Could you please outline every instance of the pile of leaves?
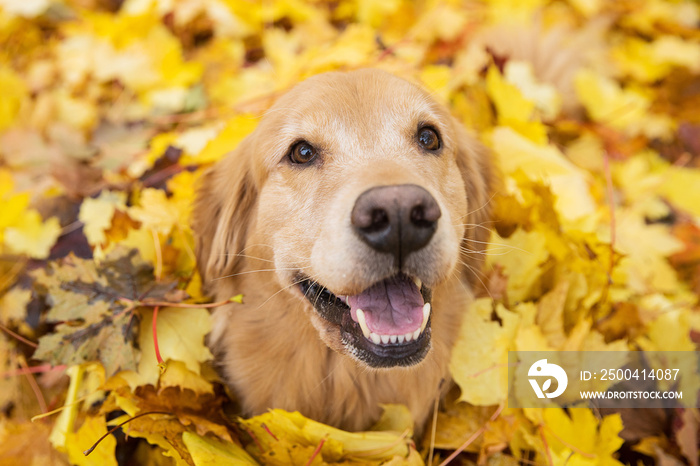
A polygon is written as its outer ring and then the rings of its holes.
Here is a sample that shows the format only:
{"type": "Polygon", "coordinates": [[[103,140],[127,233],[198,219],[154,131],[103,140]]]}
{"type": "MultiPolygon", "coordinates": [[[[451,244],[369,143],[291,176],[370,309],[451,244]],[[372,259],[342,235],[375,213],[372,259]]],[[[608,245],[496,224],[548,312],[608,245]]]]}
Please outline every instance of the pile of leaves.
{"type": "Polygon", "coordinates": [[[698,464],[698,412],[692,399],[684,409],[601,412],[585,408],[516,409],[507,407],[507,357],[510,350],[635,350],[698,351],[700,337],[700,5],[690,0],[560,1],[374,0],[176,0],[0,0],[0,464],[329,464],[437,464],[458,455],[463,462],[510,464],[698,464]],[[478,299],[467,313],[450,368],[457,387],[439,408],[423,439],[411,439],[412,420],[403,406],[388,406],[374,431],[346,433],[277,409],[252,419],[241,419],[213,369],[205,338],[210,329],[209,304],[196,269],[190,215],[198,177],[250,133],[276,98],[302,79],[323,71],[378,67],[424,85],[491,149],[503,173],[503,188],[493,196],[494,228],[478,299]],[[120,425],[88,454],[84,454],[111,428],[120,425]]]}

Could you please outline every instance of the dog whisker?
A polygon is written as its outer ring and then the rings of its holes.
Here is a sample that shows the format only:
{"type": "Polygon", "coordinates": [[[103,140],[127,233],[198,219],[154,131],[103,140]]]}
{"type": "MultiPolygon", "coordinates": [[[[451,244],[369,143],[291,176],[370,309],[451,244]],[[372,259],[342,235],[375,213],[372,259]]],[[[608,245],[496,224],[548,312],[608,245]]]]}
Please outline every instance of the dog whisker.
{"type": "Polygon", "coordinates": [[[510,248],[492,248],[488,250],[474,250],[460,245],[461,252],[471,255],[496,256],[506,255],[514,251],[510,248]]]}
{"type": "MultiPolygon", "coordinates": [[[[479,274],[483,276],[483,272],[477,271],[470,265],[465,263],[464,265],[465,265],[474,276],[480,283],[482,286],[484,290],[486,290],[490,297],[493,298],[490,293],[488,288],[484,281],[479,277],[479,274]]],[[[486,278],[485,275],[484,278],[486,278]]]]}
{"type": "Polygon", "coordinates": [[[230,257],[238,257],[257,260],[262,262],[266,262],[273,263],[276,261],[269,259],[267,259],[246,254],[226,253],[222,255],[224,255],[230,257]]]}
{"type": "Polygon", "coordinates": [[[484,221],[479,224],[471,223],[455,223],[452,225],[457,226],[462,226],[467,227],[464,229],[472,230],[470,229],[480,228],[488,232],[492,231],[490,230],[492,229],[484,225],[491,224],[497,223],[494,221],[484,221]]]}
{"type": "Polygon", "coordinates": [[[236,273],[219,277],[213,278],[211,279],[212,281],[235,277],[248,274],[257,273],[267,272],[288,271],[293,271],[305,268],[303,267],[294,267],[292,268],[276,268],[262,269],[250,270],[236,273]]]}
{"type": "Polygon", "coordinates": [[[304,281],[306,279],[300,279],[297,281],[295,281],[288,285],[283,287],[279,290],[274,293],[269,297],[260,305],[255,309],[257,310],[261,308],[268,302],[272,299],[279,294],[292,288],[298,285],[304,281]]]}
{"type": "Polygon", "coordinates": [[[532,252],[526,250],[513,245],[488,241],[468,240],[468,242],[479,244],[483,244],[489,246],[495,246],[504,249],[516,250],[525,253],[532,254],[532,252]]]}
{"type": "Polygon", "coordinates": [[[460,220],[464,218],[474,214],[480,211],[485,208],[487,208],[497,193],[494,192],[489,199],[485,202],[479,207],[458,218],[458,220],[460,220]]]}
{"type": "MultiPolygon", "coordinates": [[[[485,280],[487,277],[483,272],[479,270],[477,274],[473,268],[468,264],[462,262],[461,264],[470,269],[470,270],[476,277],[481,283],[483,288],[490,298],[493,299],[493,297],[488,287],[486,287],[483,281],[479,277],[480,274],[485,280]]],[[[474,292],[469,287],[463,280],[458,280],[459,284],[466,293],[472,294],[474,292]]]]}

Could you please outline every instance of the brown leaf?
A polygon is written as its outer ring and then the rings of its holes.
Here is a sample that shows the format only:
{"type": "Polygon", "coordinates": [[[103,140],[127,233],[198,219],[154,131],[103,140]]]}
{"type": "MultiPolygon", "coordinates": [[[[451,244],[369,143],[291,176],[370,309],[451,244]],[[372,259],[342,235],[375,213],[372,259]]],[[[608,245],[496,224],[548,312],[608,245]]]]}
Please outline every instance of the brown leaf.
{"type": "Polygon", "coordinates": [[[671,415],[672,411],[667,409],[660,408],[638,409],[600,409],[600,414],[604,416],[616,413],[619,413],[622,417],[624,428],[619,436],[630,442],[637,442],[646,437],[664,436],[670,431],[671,415]]]}
{"type": "Polygon", "coordinates": [[[612,312],[607,316],[596,323],[596,329],[603,333],[606,342],[614,341],[624,337],[635,338],[644,328],[644,324],[641,319],[636,305],[629,302],[614,303],[612,312]]]}
{"type": "Polygon", "coordinates": [[[157,389],[151,385],[139,387],[132,393],[126,384],[116,387],[112,386],[113,391],[100,410],[105,413],[123,409],[133,415],[144,413],[167,413],[171,415],[155,414],[138,417],[124,426],[124,431],[131,436],[144,438],[155,445],[164,438],[171,447],[189,464],[194,464],[182,439],[183,432],[194,430],[200,435],[212,434],[220,439],[229,442],[233,442],[222,409],[222,405],[226,399],[221,392],[214,394],[197,394],[190,390],[173,387],[157,389]],[[133,412],[134,406],[138,410],[133,412]]]}
{"type": "Polygon", "coordinates": [[[680,414],[680,420],[683,424],[675,433],[675,439],[682,453],[688,461],[691,466],[698,466],[698,461],[700,438],[700,426],[697,418],[698,414],[697,409],[689,408],[684,408],[680,414]]]}
{"type": "Polygon", "coordinates": [[[47,321],[58,323],[55,331],[41,338],[33,358],[47,361],[55,365],[74,364],[91,361],[101,361],[108,377],[121,370],[136,370],[139,354],[134,344],[139,326],[139,315],[128,308],[130,301],[138,301],[147,298],[161,299],[175,286],[175,282],[156,282],[152,267],[139,259],[136,250],[126,251],[118,249],[98,265],[91,260],[79,259],[72,255],[50,264],[47,270],[37,270],[33,274],[37,291],[45,296],[51,308],[46,316],[47,321]]]}

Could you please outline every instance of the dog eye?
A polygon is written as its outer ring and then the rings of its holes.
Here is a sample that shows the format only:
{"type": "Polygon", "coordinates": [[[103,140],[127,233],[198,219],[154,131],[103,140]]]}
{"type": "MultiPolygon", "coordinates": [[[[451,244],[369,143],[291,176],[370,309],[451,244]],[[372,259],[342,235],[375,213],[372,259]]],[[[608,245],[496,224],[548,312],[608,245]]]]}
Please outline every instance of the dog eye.
{"type": "Polygon", "coordinates": [[[317,152],[315,148],[312,145],[305,141],[297,142],[292,148],[289,157],[292,162],[296,164],[305,164],[310,162],[316,158],[317,152]]]}
{"type": "Polygon", "coordinates": [[[436,130],[430,127],[423,127],[418,130],[417,138],[418,142],[423,149],[431,151],[435,151],[441,148],[441,142],[436,130]]]}

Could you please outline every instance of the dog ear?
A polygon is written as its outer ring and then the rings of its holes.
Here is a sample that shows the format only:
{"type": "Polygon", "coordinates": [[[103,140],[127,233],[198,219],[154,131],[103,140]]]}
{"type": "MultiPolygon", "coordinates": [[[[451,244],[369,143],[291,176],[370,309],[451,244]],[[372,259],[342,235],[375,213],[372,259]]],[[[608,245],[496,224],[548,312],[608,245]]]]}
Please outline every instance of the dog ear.
{"type": "Polygon", "coordinates": [[[196,253],[199,271],[204,284],[211,279],[222,277],[234,273],[240,266],[242,259],[240,255],[243,251],[253,218],[259,189],[252,171],[252,161],[249,153],[252,145],[250,136],[240,144],[237,149],[212,167],[202,176],[193,211],[193,228],[196,240],[196,253]]]}
{"type": "Polygon", "coordinates": [[[465,233],[462,243],[461,261],[465,266],[465,275],[472,286],[481,282],[480,275],[485,256],[485,252],[490,236],[490,223],[493,207],[492,203],[498,179],[491,152],[487,148],[468,133],[459,121],[452,119],[457,135],[457,162],[466,190],[468,206],[468,215],[462,220],[465,225],[465,233]]]}

